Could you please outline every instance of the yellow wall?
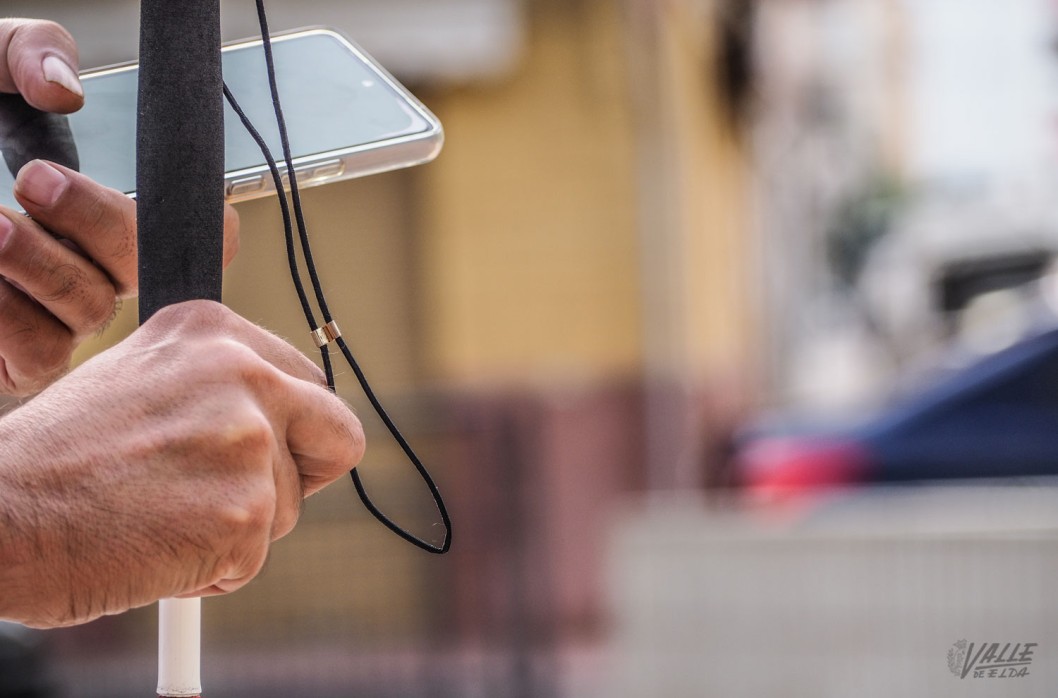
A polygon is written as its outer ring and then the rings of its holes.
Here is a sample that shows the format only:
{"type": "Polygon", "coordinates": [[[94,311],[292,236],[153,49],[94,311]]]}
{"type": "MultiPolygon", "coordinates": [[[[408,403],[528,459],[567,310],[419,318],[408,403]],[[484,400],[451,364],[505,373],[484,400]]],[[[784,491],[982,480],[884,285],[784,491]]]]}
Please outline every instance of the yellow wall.
{"type": "Polygon", "coordinates": [[[671,3],[661,19],[662,73],[670,82],[668,92],[673,130],[677,134],[676,171],[682,195],[679,206],[680,225],[683,230],[683,274],[687,280],[681,321],[686,328],[687,351],[691,357],[691,375],[711,378],[717,373],[744,369],[752,359],[753,313],[751,295],[747,163],[745,153],[719,104],[720,97],[713,79],[717,71],[713,59],[717,38],[715,23],[704,21],[712,16],[692,10],[693,3],[671,3]]]}
{"type": "Polygon", "coordinates": [[[531,4],[528,48],[521,70],[510,81],[438,94],[431,102],[447,128],[448,144],[440,159],[422,178],[425,203],[419,252],[427,375],[457,382],[531,381],[639,374],[645,361],[644,332],[657,333],[645,313],[665,312],[674,315],[661,336],[651,338],[679,357],[677,374],[694,379],[741,369],[751,356],[753,317],[747,295],[748,255],[745,158],[722,115],[713,83],[715,34],[711,16],[695,2],[660,3],[648,13],[656,43],[648,47],[653,73],[636,64],[636,36],[644,30],[622,3],[600,0],[566,3],[547,0],[531,4]],[[667,245],[672,278],[660,279],[662,309],[644,307],[641,245],[667,245]],[[643,177],[665,183],[663,209],[641,209],[652,183],[643,177]],[[667,153],[644,152],[658,143],[667,153]],[[650,171],[659,162],[664,171],[650,171]]]}
{"type": "Polygon", "coordinates": [[[504,84],[478,86],[440,95],[431,102],[447,129],[447,146],[438,163],[425,174],[426,203],[421,253],[425,337],[430,350],[426,368],[433,377],[463,382],[511,381],[598,376],[635,371],[639,366],[641,337],[635,206],[634,154],[625,75],[625,57],[618,2],[567,3],[535,2],[526,57],[519,73],[504,84]]]}

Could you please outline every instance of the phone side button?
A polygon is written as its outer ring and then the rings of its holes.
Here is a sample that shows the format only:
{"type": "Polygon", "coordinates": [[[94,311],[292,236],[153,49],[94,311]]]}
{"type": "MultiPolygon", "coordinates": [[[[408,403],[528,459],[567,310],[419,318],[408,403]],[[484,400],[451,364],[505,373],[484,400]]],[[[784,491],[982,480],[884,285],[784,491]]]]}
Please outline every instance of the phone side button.
{"type": "Polygon", "coordinates": [[[228,196],[238,196],[247,194],[261,190],[263,187],[263,176],[255,176],[234,180],[228,187],[228,196]]]}
{"type": "Polygon", "coordinates": [[[310,176],[314,179],[322,179],[335,177],[343,174],[345,166],[343,160],[334,160],[320,164],[313,169],[310,176]]]}

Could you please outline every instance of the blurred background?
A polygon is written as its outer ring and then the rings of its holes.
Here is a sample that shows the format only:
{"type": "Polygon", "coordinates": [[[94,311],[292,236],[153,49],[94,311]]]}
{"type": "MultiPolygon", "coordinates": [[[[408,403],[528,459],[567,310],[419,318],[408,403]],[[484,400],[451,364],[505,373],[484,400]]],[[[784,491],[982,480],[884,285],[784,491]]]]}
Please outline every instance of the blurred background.
{"type": "MultiPolygon", "coordinates": [[[[1058,343],[1053,332],[1058,301],[1058,3],[1046,0],[302,0],[268,3],[273,31],[323,23],[348,33],[414,91],[445,124],[447,146],[430,165],[305,191],[305,208],[331,306],[372,382],[446,494],[455,527],[452,554],[435,559],[400,542],[366,514],[347,481],[310,500],[298,530],[274,546],[266,572],[239,593],[205,602],[205,680],[209,696],[428,696],[433,697],[1049,695],[1058,675],[1058,621],[1050,583],[1058,572],[1058,343]],[[1028,677],[960,679],[948,665],[957,641],[1038,644],[1028,677]]],[[[146,609],[69,630],[33,634],[8,626],[0,670],[11,695],[142,697],[155,688],[155,611],[146,609]]],[[[226,303],[311,352],[287,271],[275,198],[241,203],[242,250],[226,276],[226,303]]],[[[137,1],[4,0],[3,13],[60,20],[80,43],[84,68],[136,58],[137,1]]],[[[384,508],[425,536],[434,531],[431,501],[346,374],[338,386],[366,422],[369,450],[360,472],[384,508]]],[[[256,34],[253,2],[222,1],[226,40],[256,34]]],[[[119,340],[135,327],[134,302],[80,358],[119,340]]]]}

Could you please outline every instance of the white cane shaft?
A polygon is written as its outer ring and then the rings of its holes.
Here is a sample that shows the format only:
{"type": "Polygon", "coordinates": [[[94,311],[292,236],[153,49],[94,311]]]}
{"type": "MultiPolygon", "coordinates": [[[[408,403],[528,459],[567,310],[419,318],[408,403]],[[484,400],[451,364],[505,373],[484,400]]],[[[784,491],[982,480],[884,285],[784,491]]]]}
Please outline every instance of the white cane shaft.
{"type": "Polygon", "coordinates": [[[159,601],[159,656],[158,695],[175,698],[201,695],[200,652],[201,610],[201,598],[189,599],[167,599],[159,601]]]}

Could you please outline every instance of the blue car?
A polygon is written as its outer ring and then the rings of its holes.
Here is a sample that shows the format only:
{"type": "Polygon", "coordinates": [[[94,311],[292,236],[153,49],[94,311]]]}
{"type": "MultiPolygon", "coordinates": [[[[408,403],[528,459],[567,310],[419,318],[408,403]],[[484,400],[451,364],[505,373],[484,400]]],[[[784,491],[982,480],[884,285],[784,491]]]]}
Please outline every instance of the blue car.
{"type": "Polygon", "coordinates": [[[741,482],[752,491],[761,494],[783,494],[875,482],[887,483],[962,478],[995,478],[1058,475],[1058,330],[1050,330],[989,356],[862,425],[842,431],[753,439],[742,447],[736,460],[741,482]]]}

